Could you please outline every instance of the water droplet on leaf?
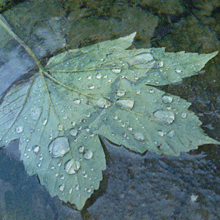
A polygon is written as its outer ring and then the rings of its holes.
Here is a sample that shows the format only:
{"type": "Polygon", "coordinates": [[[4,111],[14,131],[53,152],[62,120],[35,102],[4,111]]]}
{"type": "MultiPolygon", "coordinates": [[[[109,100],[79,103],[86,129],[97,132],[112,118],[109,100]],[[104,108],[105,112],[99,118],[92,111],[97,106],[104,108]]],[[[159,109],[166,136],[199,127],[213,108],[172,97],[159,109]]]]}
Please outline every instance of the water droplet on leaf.
{"type": "Polygon", "coordinates": [[[73,100],[73,103],[76,104],[80,104],[81,100],[80,102],[80,99],[77,99],[73,100]]]}
{"type": "Polygon", "coordinates": [[[37,154],[39,152],[40,148],[38,145],[34,145],[36,146],[33,146],[33,152],[37,154]]]}
{"type": "Polygon", "coordinates": [[[173,137],[175,135],[175,131],[173,130],[172,130],[168,132],[167,135],[169,137],[173,137]]]}
{"type": "Polygon", "coordinates": [[[117,96],[121,96],[120,97],[125,95],[125,91],[120,91],[120,90],[116,92],[117,96]]]}
{"type": "Polygon", "coordinates": [[[59,131],[63,130],[63,125],[61,124],[58,125],[58,130],[61,130],[59,131]]]}
{"type": "Polygon", "coordinates": [[[34,107],[29,110],[31,111],[30,115],[33,120],[37,120],[39,117],[41,113],[41,109],[37,107],[34,107]]]}
{"type": "Polygon", "coordinates": [[[173,101],[173,97],[172,96],[164,95],[162,98],[163,102],[166,103],[171,103],[173,101]]]}
{"type": "Polygon", "coordinates": [[[97,79],[101,79],[102,76],[99,72],[96,76],[97,79]]]}
{"type": "Polygon", "coordinates": [[[59,190],[62,192],[63,192],[65,188],[64,184],[63,184],[59,186],[59,190]]]}
{"type": "Polygon", "coordinates": [[[77,136],[78,132],[77,129],[73,129],[75,128],[71,129],[69,133],[70,133],[71,136],[77,136]]]}
{"type": "Polygon", "coordinates": [[[20,126],[16,127],[15,131],[17,132],[15,133],[19,133],[23,132],[23,126],[20,126]]]}
{"type": "Polygon", "coordinates": [[[187,113],[182,113],[181,116],[182,118],[186,118],[187,117],[187,113]]]}
{"type": "Polygon", "coordinates": [[[85,151],[85,147],[83,146],[82,146],[78,148],[79,153],[83,153],[85,151]]]}
{"type": "Polygon", "coordinates": [[[69,174],[75,174],[80,168],[80,164],[79,162],[74,160],[75,159],[71,159],[67,161],[64,167],[65,171],[69,174]]]}
{"type": "Polygon", "coordinates": [[[134,105],[134,101],[131,99],[118,99],[118,101],[117,99],[115,103],[117,107],[118,106],[125,109],[131,110],[132,109],[134,105]]]}
{"type": "Polygon", "coordinates": [[[49,153],[53,156],[51,157],[57,158],[62,157],[70,150],[69,145],[68,139],[65,137],[58,137],[56,138],[50,142],[49,147],[49,153]]]}
{"type": "Polygon", "coordinates": [[[170,125],[175,119],[174,113],[171,111],[158,110],[153,113],[153,114],[155,118],[155,122],[156,121],[159,123],[166,125],[170,125]]]}
{"type": "Polygon", "coordinates": [[[145,139],[144,135],[142,134],[144,133],[138,132],[137,132],[133,134],[134,138],[139,141],[144,141],[145,139]]]}
{"type": "Polygon", "coordinates": [[[110,103],[107,99],[101,98],[97,100],[97,103],[98,107],[103,108],[109,108],[111,105],[111,101],[110,103]]]}
{"type": "Polygon", "coordinates": [[[163,137],[165,133],[163,131],[159,130],[158,133],[159,136],[163,137]]]}
{"type": "Polygon", "coordinates": [[[89,150],[84,154],[84,158],[88,160],[92,158],[93,154],[94,153],[90,150],[89,150]]]}
{"type": "Polygon", "coordinates": [[[114,68],[113,67],[112,72],[117,73],[117,74],[121,72],[121,68],[114,68]]]}

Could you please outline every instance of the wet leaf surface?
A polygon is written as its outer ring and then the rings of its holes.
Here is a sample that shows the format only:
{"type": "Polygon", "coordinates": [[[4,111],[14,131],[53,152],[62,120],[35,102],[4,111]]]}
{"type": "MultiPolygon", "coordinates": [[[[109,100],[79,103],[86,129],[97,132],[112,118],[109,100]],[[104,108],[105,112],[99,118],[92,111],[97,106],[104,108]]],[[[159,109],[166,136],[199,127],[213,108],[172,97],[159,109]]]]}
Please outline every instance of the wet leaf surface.
{"type": "Polygon", "coordinates": [[[199,55],[195,53],[165,53],[164,48],[152,49],[140,49],[126,50],[132,43],[135,33],[131,35],[111,41],[107,41],[87,47],[64,52],[50,58],[45,68],[34,74],[30,77],[14,84],[3,98],[0,108],[0,130],[1,146],[7,144],[12,140],[20,138],[19,148],[21,152],[21,158],[29,175],[37,174],[42,185],[45,185],[52,196],[58,195],[61,200],[75,204],[79,210],[83,208],[86,201],[95,190],[99,188],[99,184],[102,179],[102,171],[106,168],[105,155],[99,139],[101,134],[115,144],[122,145],[131,150],[140,153],[148,151],[156,153],[176,156],[204,144],[219,144],[215,140],[208,137],[200,127],[201,123],[197,117],[188,108],[191,104],[178,97],[161,91],[153,86],[164,85],[181,81],[185,77],[191,76],[204,67],[205,63],[218,53],[199,55]]]}

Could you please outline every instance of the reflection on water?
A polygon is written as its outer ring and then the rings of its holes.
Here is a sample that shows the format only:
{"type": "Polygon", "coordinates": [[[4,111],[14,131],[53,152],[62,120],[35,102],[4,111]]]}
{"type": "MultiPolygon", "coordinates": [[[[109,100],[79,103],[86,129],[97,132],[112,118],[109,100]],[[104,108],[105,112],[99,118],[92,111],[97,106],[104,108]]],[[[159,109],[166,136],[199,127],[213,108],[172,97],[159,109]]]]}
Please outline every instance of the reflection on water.
{"type": "MultiPolygon", "coordinates": [[[[194,12],[184,18],[181,13],[188,10],[186,5],[167,3],[166,8],[162,2],[156,5],[149,2],[149,8],[141,1],[140,5],[136,5],[134,1],[116,1],[112,4],[108,1],[97,1],[98,9],[89,3],[80,3],[81,1],[55,1],[50,0],[40,4],[36,1],[24,2],[5,12],[5,16],[15,32],[32,48],[38,57],[46,56],[62,48],[84,46],[92,43],[127,35],[137,30],[137,38],[135,44],[138,47],[150,46],[150,40],[153,36],[151,46],[167,46],[169,51],[185,50],[190,51],[209,52],[219,49],[219,43],[213,31],[207,25],[215,27],[219,24],[214,8],[218,6],[211,3],[206,7],[201,3],[194,12]],[[205,10],[206,21],[202,15],[201,10],[205,10]],[[154,9],[155,13],[151,13],[148,9],[154,9]],[[199,36],[205,36],[205,40],[199,36]],[[210,13],[213,9],[212,18],[210,13]]],[[[149,152],[144,155],[140,155],[129,152],[122,147],[116,147],[106,142],[107,169],[104,173],[104,178],[100,188],[87,203],[88,213],[96,219],[123,219],[220,219],[220,211],[219,146],[204,146],[195,151],[188,153],[182,153],[180,157],[158,156],[149,152]]],[[[12,148],[7,148],[0,152],[0,211],[0,219],[81,219],[81,215],[73,206],[61,202],[57,197],[51,198],[45,187],[40,185],[36,176],[32,177],[27,175],[22,164],[19,160],[19,153],[16,149],[18,142],[14,142],[12,148]]],[[[187,79],[180,85],[163,87],[166,91],[180,96],[193,103],[191,108],[202,120],[207,133],[218,141],[220,137],[219,130],[220,88],[219,61],[218,57],[208,63],[206,69],[207,73],[187,79]]],[[[0,95],[17,78],[31,69],[34,63],[21,46],[9,37],[6,41],[4,36],[4,45],[0,47],[0,95]]],[[[87,215],[81,214],[85,220],[87,215]]],[[[42,60],[46,62],[47,57],[42,60]]]]}

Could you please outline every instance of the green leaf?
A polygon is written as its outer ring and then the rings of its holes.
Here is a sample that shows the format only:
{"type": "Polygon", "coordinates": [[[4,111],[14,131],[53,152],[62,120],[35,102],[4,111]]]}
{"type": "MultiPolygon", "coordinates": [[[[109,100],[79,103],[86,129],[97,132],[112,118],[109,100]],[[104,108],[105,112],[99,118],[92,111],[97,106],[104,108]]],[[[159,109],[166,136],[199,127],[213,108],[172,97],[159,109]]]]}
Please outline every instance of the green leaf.
{"type": "Polygon", "coordinates": [[[126,37],[100,43],[88,47],[67,51],[51,58],[43,70],[38,60],[39,72],[13,85],[3,99],[0,108],[0,147],[19,137],[20,143],[21,158],[29,175],[37,174],[42,184],[46,186],[52,196],[58,195],[61,200],[75,204],[79,210],[83,208],[86,201],[95,190],[99,188],[99,184],[102,179],[102,172],[106,167],[105,156],[98,135],[102,135],[117,145],[122,145],[135,152],[143,153],[148,150],[158,154],[175,155],[194,149],[203,144],[219,144],[219,142],[205,135],[200,127],[201,123],[195,115],[187,109],[191,104],[173,95],[167,94],[149,85],[162,85],[179,82],[182,78],[197,74],[204,64],[218,53],[199,55],[195,53],[166,53],[163,48],[124,50],[131,46],[135,33],[126,37]]]}

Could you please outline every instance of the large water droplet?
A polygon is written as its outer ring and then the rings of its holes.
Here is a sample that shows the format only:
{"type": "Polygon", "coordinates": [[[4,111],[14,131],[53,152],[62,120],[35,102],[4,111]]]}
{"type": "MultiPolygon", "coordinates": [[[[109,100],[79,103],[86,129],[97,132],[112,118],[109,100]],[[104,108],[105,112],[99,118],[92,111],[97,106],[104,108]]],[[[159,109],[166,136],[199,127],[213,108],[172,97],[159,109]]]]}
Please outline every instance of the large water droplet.
{"type": "Polygon", "coordinates": [[[175,119],[174,113],[171,111],[158,110],[153,113],[153,114],[155,118],[155,122],[156,121],[159,123],[166,125],[170,125],[175,119]]]}
{"type": "Polygon", "coordinates": [[[65,137],[58,137],[56,138],[50,142],[49,147],[49,153],[53,156],[51,157],[57,158],[62,157],[70,150],[69,145],[68,139],[65,137]]]}
{"type": "Polygon", "coordinates": [[[15,128],[16,133],[20,133],[23,132],[23,126],[19,126],[15,128]]]}
{"type": "Polygon", "coordinates": [[[92,158],[93,154],[94,153],[90,150],[89,150],[84,154],[84,158],[88,160],[92,158]]]}
{"type": "Polygon", "coordinates": [[[140,54],[133,57],[129,62],[131,65],[136,64],[146,63],[152,60],[153,60],[153,58],[152,54],[148,53],[142,53],[144,54],[140,54]]]}
{"type": "Polygon", "coordinates": [[[137,132],[133,134],[134,138],[139,141],[144,141],[145,139],[144,135],[142,134],[144,133],[138,132],[137,132]]]}
{"type": "Polygon", "coordinates": [[[134,104],[134,101],[131,99],[120,99],[116,100],[115,104],[117,104],[115,105],[125,109],[129,109],[129,110],[133,108],[134,104]]]}
{"type": "Polygon", "coordinates": [[[41,113],[41,109],[37,107],[34,107],[29,110],[31,111],[30,115],[33,120],[37,120],[39,117],[41,113]]]}
{"type": "Polygon", "coordinates": [[[111,106],[111,102],[106,99],[102,98],[101,98],[97,100],[97,105],[101,108],[109,108],[111,106]]]}
{"type": "Polygon", "coordinates": [[[171,96],[165,95],[162,97],[162,101],[165,103],[171,103],[173,101],[173,97],[171,96]]]}
{"type": "Polygon", "coordinates": [[[40,148],[38,145],[34,145],[36,146],[33,146],[32,150],[33,148],[33,152],[37,154],[39,152],[40,148]]]}
{"type": "Polygon", "coordinates": [[[121,68],[114,68],[113,67],[112,72],[117,73],[117,74],[121,72],[121,68]]]}
{"type": "Polygon", "coordinates": [[[78,132],[77,129],[73,129],[75,128],[71,129],[69,133],[70,133],[71,136],[77,136],[78,132]]]}
{"type": "Polygon", "coordinates": [[[74,174],[80,169],[80,165],[79,161],[75,161],[74,159],[71,159],[67,161],[64,167],[65,171],[69,174],[74,174]]]}

